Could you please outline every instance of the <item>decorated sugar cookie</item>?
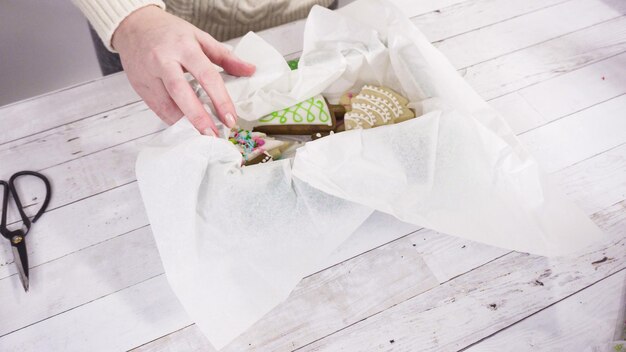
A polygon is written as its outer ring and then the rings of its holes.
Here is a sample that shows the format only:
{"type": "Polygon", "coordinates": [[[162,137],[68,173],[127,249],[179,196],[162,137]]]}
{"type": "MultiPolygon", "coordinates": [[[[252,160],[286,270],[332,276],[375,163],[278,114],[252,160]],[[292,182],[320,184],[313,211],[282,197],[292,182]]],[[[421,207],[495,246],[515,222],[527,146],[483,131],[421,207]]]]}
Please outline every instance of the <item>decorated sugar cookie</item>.
{"type": "Polygon", "coordinates": [[[348,130],[360,128],[365,129],[401,122],[409,119],[415,117],[415,113],[407,106],[408,100],[396,92],[386,87],[380,87],[369,85],[365,85],[359,94],[358,94],[351,99],[351,110],[344,115],[345,129],[348,130]]]}
{"type": "Polygon", "coordinates": [[[242,155],[244,160],[244,165],[250,165],[267,162],[280,157],[281,153],[281,148],[286,146],[286,142],[274,139],[260,132],[253,132],[241,129],[232,129],[229,136],[229,141],[237,147],[242,155]]]}
{"type": "Polygon", "coordinates": [[[288,108],[274,112],[259,119],[253,130],[269,134],[301,135],[309,135],[319,132],[328,132],[333,130],[336,122],[334,114],[330,111],[325,99],[320,95],[313,97],[288,108]]]}

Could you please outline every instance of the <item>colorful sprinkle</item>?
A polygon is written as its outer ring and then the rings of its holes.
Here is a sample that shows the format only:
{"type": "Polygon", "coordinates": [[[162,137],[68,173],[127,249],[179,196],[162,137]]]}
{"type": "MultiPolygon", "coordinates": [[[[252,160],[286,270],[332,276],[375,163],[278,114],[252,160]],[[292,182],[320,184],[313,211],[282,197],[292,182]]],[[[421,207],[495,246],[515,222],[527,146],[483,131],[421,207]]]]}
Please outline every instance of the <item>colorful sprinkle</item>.
{"type": "Polygon", "coordinates": [[[229,141],[235,145],[240,147],[242,151],[242,154],[246,160],[248,155],[254,151],[260,149],[265,144],[265,140],[258,136],[253,136],[251,131],[240,129],[236,130],[232,130],[229,136],[229,141]]]}

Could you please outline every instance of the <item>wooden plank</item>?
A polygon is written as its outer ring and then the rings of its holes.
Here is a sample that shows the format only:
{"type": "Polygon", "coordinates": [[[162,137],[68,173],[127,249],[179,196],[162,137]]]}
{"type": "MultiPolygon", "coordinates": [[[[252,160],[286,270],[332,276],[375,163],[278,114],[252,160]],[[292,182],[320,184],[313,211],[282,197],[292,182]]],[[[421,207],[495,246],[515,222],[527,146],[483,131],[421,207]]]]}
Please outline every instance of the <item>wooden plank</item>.
{"type": "Polygon", "coordinates": [[[131,350],[134,352],[178,352],[182,351],[195,352],[213,352],[215,350],[208,340],[204,336],[196,325],[192,324],[185,327],[173,333],[149,342],[131,350]]]}
{"type": "Polygon", "coordinates": [[[565,119],[560,119],[549,124],[525,133],[520,136],[521,141],[536,158],[541,166],[548,172],[552,172],[573,164],[578,160],[583,160],[597,154],[625,143],[626,131],[626,119],[623,118],[626,107],[626,94],[572,115],[565,119]]]}
{"type": "Polygon", "coordinates": [[[549,79],[612,56],[623,53],[626,49],[626,17],[623,16],[612,20],[523,49],[508,54],[467,68],[459,71],[463,76],[482,97],[489,100],[545,80],[549,79]],[[605,33],[612,33],[608,37],[605,33]]]}
{"type": "Polygon", "coordinates": [[[163,329],[171,331],[191,323],[175,297],[163,275],[145,280],[141,283],[50,318],[7,335],[0,338],[0,350],[6,351],[121,351],[129,349],[133,343],[149,341],[158,337],[163,329]]]}
{"type": "Polygon", "coordinates": [[[569,198],[574,200],[579,207],[589,215],[598,209],[609,204],[617,204],[626,198],[626,189],[619,185],[625,185],[624,178],[626,167],[626,144],[623,144],[618,147],[607,151],[600,155],[569,167],[557,173],[556,176],[558,183],[563,191],[569,198]],[[581,184],[586,184],[586,192],[579,192],[581,184]],[[593,180],[595,181],[587,184],[588,180],[593,180]]]}
{"type": "MultiPolygon", "coordinates": [[[[148,221],[136,183],[132,183],[69,205],[46,213],[34,226],[27,239],[27,243],[30,268],[36,267],[53,260],[105,241],[117,236],[148,225],[148,221]]],[[[3,240],[0,245],[0,284],[8,276],[13,275],[15,280],[16,267],[13,263],[13,257],[9,243],[3,240]]],[[[134,262],[124,264],[132,266],[134,262]]]]}
{"type": "Polygon", "coordinates": [[[113,110],[140,100],[128,82],[125,74],[121,73],[101,78],[75,86],[66,88],[26,100],[0,107],[0,124],[3,128],[0,137],[0,145],[21,138],[44,131],[91,116],[113,110]]]}
{"type": "Polygon", "coordinates": [[[607,278],[518,323],[507,328],[491,337],[472,346],[463,351],[472,352],[505,350],[510,346],[515,346],[515,351],[535,351],[539,350],[550,351],[571,351],[584,350],[593,346],[604,344],[615,339],[614,334],[623,317],[619,316],[624,308],[624,297],[623,292],[626,279],[626,270],[622,270],[607,278]]]}
{"type": "MultiPolygon", "coordinates": [[[[148,136],[129,141],[106,149],[58,164],[40,171],[51,180],[53,193],[48,209],[52,210],[87,198],[95,195],[135,181],[134,165],[138,153],[143,145],[153,138],[153,134],[148,136]]],[[[25,212],[31,216],[38,210],[41,198],[34,199],[23,197],[26,208],[25,212]]],[[[26,189],[30,190],[39,185],[35,179],[24,179],[20,185],[20,189],[26,189]]],[[[18,219],[17,213],[9,213],[10,222],[18,219]]],[[[34,195],[43,193],[34,191],[34,195]]]]}
{"type": "Polygon", "coordinates": [[[435,42],[440,41],[478,29],[492,25],[529,13],[569,1],[570,0],[533,0],[521,1],[499,0],[475,0],[473,1],[466,1],[446,7],[441,7],[437,10],[414,17],[412,21],[426,36],[430,41],[435,42]]]}
{"type": "Polygon", "coordinates": [[[390,0],[395,6],[402,10],[405,15],[410,18],[420,15],[443,9],[447,7],[466,2],[467,0],[443,0],[435,2],[428,0],[390,0]]]}
{"type": "Polygon", "coordinates": [[[0,160],[2,160],[2,168],[0,177],[8,177],[14,172],[26,169],[37,170],[53,166],[109,147],[121,143],[162,130],[166,127],[143,103],[139,102],[110,112],[97,115],[58,127],[51,130],[0,145],[0,160]],[[24,158],[14,157],[17,155],[29,156],[24,158]],[[52,149],[55,153],[49,153],[52,149]]]}
{"type": "Polygon", "coordinates": [[[626,52],[615,56],[564,75],[556,77],[541,84],[528,87],[519,91],[520,95],[537,111],[550,121],[584,109],[588,107],[626,93],[626,52]]]}
{"type": "Polygon", "coordinates": [[[599,0],[572,0],[502,22],[498,23],[448,39],[438,43],[434,43],[436,47],[446,55],[455,67],[459,69],[469,67],[509,53],[571,33],[596,24],[620,17],[626,12],[626,4],[621,0],[607,0],[607,6],[599,6],[599,0]]]}
{"type": "MultiPolygon", "coordinates": [[[[378,348],[392,348],[406,351],[416,346],[425,351],[457,351],[581,290],[590,285],[626,267],[626,237],[624,231],[626,212],[621,212],[620,227],[612,235],[612,241],[585,254],[551,259],[519,253],[511,253],[470,272],[378,314],[368,318],[304,347],[300,351],[335,351],[339,350],[366,351],[378,348]]],[[[599,223],[602,227],[611,228],[611,224],[599,223]]]]}
{"type": "Polygon", "coordinates": [[[154,250],[155,246],[153,236],[148,226],[116,237],[97,246],[88,247],[54,261],[32,268],[30,272],[30,291],[24,294],[18,275],[14,275],[7,279],[0,280],[0,300],[12,303],[0,305],[0,316],[11,318],[0,320],[0,336],[6,335],[25,326],[42,321],[56,315],[104,296],[131,286],[163,272],[158,252],[154,250]]]}
{"type": "Polygon", "coordinates": [[[513,130],[517,134],[536,128],[540,126],[626,93],[626,53],[620,54],[551,79],[525,88],[489,101],[489,104],[502,113],[513,130]]]}

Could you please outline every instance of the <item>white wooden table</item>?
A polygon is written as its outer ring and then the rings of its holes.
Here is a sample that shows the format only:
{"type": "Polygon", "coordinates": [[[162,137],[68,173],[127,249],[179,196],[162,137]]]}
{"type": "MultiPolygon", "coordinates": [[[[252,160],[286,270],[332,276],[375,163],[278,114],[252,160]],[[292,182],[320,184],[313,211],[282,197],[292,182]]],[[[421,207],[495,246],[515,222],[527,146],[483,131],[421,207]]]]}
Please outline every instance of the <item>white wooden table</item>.
{"type": "MultiPolygon", "coordinates": [[[[550,259],[502,250],[403,224],[378,213],[327,262],[326,269],[304,278],[289,299],[232,344],[227,351],[365,351],[380,350],[495,351],[581,351],[591,344],[612,341],[614,336],[626,278],[626,18],[625,0],[405,0],[397,2],[477,91],[502,113],[546,170],[556,178],[567,194],[614,240],[579,257],[550,259]]],[[[22,292],[7,240],[0,244],[0,351],[213,351],[183,310],[167,284],[135,181],[134,162],[140,145],[164,128],[130,87],[122,73],[0,108],[0,180],[21,169],[40,170],[52,180],[55,193],[49,208],[29,237],[31,292],[22,292]]],[[[299,56],[303,21],[265,31],[261,35],[288,57],[299,56]]]]}

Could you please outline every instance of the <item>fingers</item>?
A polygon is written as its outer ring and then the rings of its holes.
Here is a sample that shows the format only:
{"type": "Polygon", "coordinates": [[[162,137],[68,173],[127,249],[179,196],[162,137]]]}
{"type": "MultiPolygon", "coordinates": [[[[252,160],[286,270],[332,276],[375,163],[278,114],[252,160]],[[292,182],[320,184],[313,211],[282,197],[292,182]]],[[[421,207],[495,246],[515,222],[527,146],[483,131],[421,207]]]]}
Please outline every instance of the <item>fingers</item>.
{"type": "Polygon", "coordinates": [[[227,126],[231,128],[235,126],[236,122],[236,111],[231,99],[225,87],[224,82],[221,76],[213,67],[211,63],[205,56],[200,54],[191,56],[186,58],[184,64],[185,68],[197,79],[209,96],[217,113],[219,119],[227,126]]]}
{"type": "Polygon", "coordinates": [[[204,108],[184,76],[182,67],[175,63],[170,63],[164,67],[164,73],[162,79],[165,88],[172,99],[197,130],[206,135],[218,136],[218,131],[215,124],[208,113],[204,108]]]}
{"type": "Polygon", "coordinates": [[[148,84],[144,88],[136,89],[142,97],[150,109],[154,111],[163,121],[169,125],[176,123],[183,115],[183,113],[169,95],[161,80],[157,79],[150,79],[148,84]]]}
{"type": "Polygon", "coordinates": [[[200,32],[197,38],[201,45],[204,52],[211,61],[222,68],[231,75],[238,76],[250,76],[255,73],[256,67],[252,64],[248,63],[240,59],[232,53],[225,47],[208,34],[204,32],[200,32]]]}

